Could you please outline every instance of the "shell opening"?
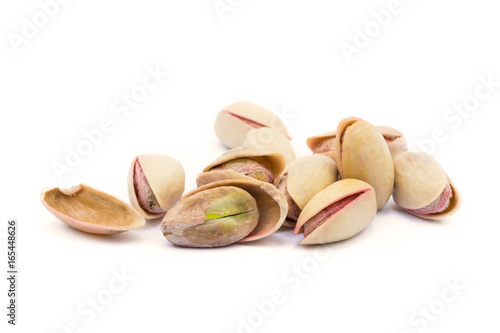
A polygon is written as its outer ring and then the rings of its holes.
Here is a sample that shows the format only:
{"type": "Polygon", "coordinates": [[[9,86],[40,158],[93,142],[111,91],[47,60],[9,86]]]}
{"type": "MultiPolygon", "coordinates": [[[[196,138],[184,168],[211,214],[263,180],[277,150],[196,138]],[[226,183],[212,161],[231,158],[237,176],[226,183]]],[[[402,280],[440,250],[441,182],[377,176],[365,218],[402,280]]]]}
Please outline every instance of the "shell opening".
{"type": "Polygon", "coordinates": [[[157,214],[166,213],[161,207],[144,173],[141,165],[138,159],[137,159],[134,166],[133,181],[134,185],[134,189],[137,200],[141,208],[148,213],[157,214]]]}
{"type": "Polygon", "coordinates": [[[417,209],[413,210],[407,210],[419,214],[429,215],[430,214],[435,214],[440,213],[446,210],[450,205],[451,199],[453,195],[450,184],[448,183],[442,193],[438,197],[438,198],[428,205],[422,208],[417,209]]]}
{"type": "Polygon", "coordinates": [[[250,119],[234,113],[229,111],[223,111],[226,113],[236,118],[254,128],[267,127],[269,127],[263,124],[250,119]]]}
{"type": "Polygon", "coordinates": [[[332,203],[328,206],[324,208],[304,224],[304,237],[306,237],[310,234],[317,228],[332,217],[335,214],[355,200],[361,195],[370,190],[364,190],[359,192],[352,194],[332,203]]]}
{"type": "Polygon", "coordinates": [[[231,170],[249,177],[262,181],[274,184],[275,180],[274,174],[266,167],[262,164],[253,159],[249,158],[239,158],[223,163],[214,167],[210,169],[210,171],[219,170],[231,170]]]}

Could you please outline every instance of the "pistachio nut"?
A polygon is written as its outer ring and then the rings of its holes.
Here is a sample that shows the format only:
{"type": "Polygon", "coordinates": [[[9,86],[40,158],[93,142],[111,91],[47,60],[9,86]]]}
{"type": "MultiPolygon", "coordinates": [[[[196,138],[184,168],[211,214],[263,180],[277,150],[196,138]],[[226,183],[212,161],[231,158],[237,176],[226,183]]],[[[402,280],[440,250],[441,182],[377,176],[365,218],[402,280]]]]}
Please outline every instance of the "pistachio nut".
{"type": "Polygon", "coordinates": [[[217,136],[224,145],[229,148],[233,148],[241,146],[248,131],[254,128],[269,127],[274,128],[282,132],[285,136],[289,138],[288,133],[284,124],[277,116],[267,109],[259,105],[249,102],[236,102],[227,106],[219,112],[215,120],[214,129],[217,136]]]}
{"type": "Polygon", "coordinates": [[[281,227],[286,216],[287,206],[286,199],[273,185],[248,178],[249,179],[229,179],[210,183],[200,187],[184,195],[181,199],[165,216],[161,224],[161,229],[166,239],[176,245],[190,247],[211,247],[222,246],[237,242],[245,242],[263,238],[271,234],[281,227]]]}
{"type": "Polygon", "coordinates": [[[276,187],[284,194],[287,199],[289,208],[287,218],[284,223],[285,226],[294,227],[301,211],[312,197],[317,193],[336,181],[337,181],[338,172],[334,161],[326,156],[320,155],[310,155],[301,157],[292,162],[285,170],[275,182],[276,187]]]}
{"type": "Polygon", "coordinates": [[[143,154],[134,158],[130,167],[128,177],[128,188],[129,198],[132,205],[139,213],[147,219],[152,219],[162,217],[179,199],[184,191],[185,181],[185,174],[182,165],[175,159],[167,155],[153,154],[143,154]]]}
{"type": "Polygon", "coordinates": [[[203,169],[203,173],[199,174],[197,178],[197,185],[200,186],[215,181],[226,179],[242,179],[250,178],[267,182],[273,184],[277,176],[282,172],[285,167],[285,158],[279,153],[273,153],[265,151],[261,151],[250,147],[239,147],[227,151],[203,169]]]}
{"type": "Polygon", "coordinates": [[[44,189],[41,193],[41,201],[47,210],[63,222],[74,228],[85,232],[97,234],[114,234],[143,227],[146,224],[144,218],[137,213],[134,209],[124,202],[117,198],[109,194],[97,190],[85,184],[80,184],[67,189],[54,188],[44,189]]]}
{"type": "Polygon", "coordinates": [[[268,127],[261,127],[252,129],[248,132],[242,145],[248,147],[252,147],[258,150],[273,152],[282,154],[285,158],[285,164],[287,165],[294,160],[295,160],[296,156],[288,138],[280,131],[276,129],[268,127]]]}
{"type": "MultiPolygon", "coordinates": [[[[321,134],[308,138],[306,142],[310,150],[315,154],[322,154],[331,158],[335,158],[336,131],[321,134]]],[[[388,126],[374,126],[383,136],[387,144],[393,158],[401,152],[408,150],[406,140],[403,134],[396,129],[388,126]]]]}
{"type": "Polygon", "coordinates": [[[337,129],[335,158],[340,175],[342,179],[351,178],[362,180],[370,184],[375,190],[377,201],[377,208],[380,209],[387,203],[392,193],[394,182],[394,168],[392,158],[388,147],[383,136],[373,125],[359,118],[351,117],[341,121],[337,129]]]}
{"type": "Polygon", "coordinates": [[[419,217],[427,219],[439,220],[450,216],[457,212],[461,205],[462,200],[459,192],[435,159],[430,154],[423,152],[413,152],[409,151],[400,153],[394,158],[395,180],[393,198],[396,204],[410,213],[419,217]]]}
{"type": "Polygon", "coordinates": [[[304,233],[304,238],[299,244],[321,244],[339,241],[347,239],[357,234],[363,230],[371,223],[375,216],[377,211],[376,197],[374,188],[367,183],[356,179],[343,179],[332,184],[316,194],[305,206],[300,215],[294,230],[294,234],[304,233]]]}

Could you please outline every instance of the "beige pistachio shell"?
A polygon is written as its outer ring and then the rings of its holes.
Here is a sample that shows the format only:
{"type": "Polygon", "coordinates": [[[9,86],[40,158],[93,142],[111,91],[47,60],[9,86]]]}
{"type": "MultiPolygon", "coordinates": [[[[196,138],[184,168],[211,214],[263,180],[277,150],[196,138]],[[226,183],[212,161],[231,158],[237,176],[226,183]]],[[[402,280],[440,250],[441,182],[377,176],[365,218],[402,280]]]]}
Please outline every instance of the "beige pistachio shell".
{"type": "Polygon", "coordinates": [[[234,148],[242,145],[248,131],[254,128],[265,127],[269,127],[274,128],[282,132],[285,136],[289,137],[286,127],[283,123],[277,116],[267,109],[259,105],[249,102],[236,102],[227,106],[219,112],[215,121],[214,128],[216,134],[223,144],[229,148],[234,148]]]}
{"type": "Polygon", "coordinates": [[[338,172],[335,162],[331,159],[322,155],[311,155],[309,156],[304,156],[299,158],[290,165],[288,169],[287,186],[288,192],[298,206],[302,210],[312,197],[331,184],[337,181],[338,172]]]}
{"type": "Polygon", "coordinates": [[[333,159],[335,155],[336,131],[331,131],[333,132],[329,132],[310,137],[306,141],[307,145],[311,151],[315,154],[322,154],[333,159]]]}
{"type": "Polygon", "coordinates": [[[304,230],[308,223],[314,223],[314,221],[324,221],[314,228],[299,244],[321,244],[339,241],[347,239],[357,234],[366,228],[372,221],[376,215],[377,209],[375,190],[368,183],[354,179],[344,179],[334,183],[318,193],[309,201],[300,214],[297,224],[294,230],[294,234],[304,233],[304,230]]]}
{"type": "Polygon", "coordinates": [[[247,179],[228,179],[209,183],[198,188],[184,195],[181,199],[181,201],[188,197],[206,190],[223,186],[232,186],[240,188],[251,194],[257,203],[259,215],[258,224],[252,232],[239,242],[247,242],[263,238],[273,233],[281,227],[287,215],[288,205],[284,196],[274,185],[264,182],[255,180],[247,177],[247,179]]]}
{"type": "Polygon", "coordinates": [[[400,153],[408,150],[407,142],[403,134],[398,130],[394,128],[387,126],[374,126],[383,136],[389,148],[392,158],[393,158],[400,153]]]}
{"type": "Polygon", "coordinates": [[[251,147],[239,147],[227,151],[203,169],[203,173],[199,174],[197,178],[197,186],[201,186],[213,181],[228,179],[244,179],[251,178],[241,174],[230,170],[216,171],[218,170],[209,171],[213,168],[226,162],[240,158],[250,158],[260,163],[270,170],[274,175],[275,177],[279,176],[285,167],[285,159],[283,155],[279,153],[274,153],[265,151],[261,151],[251,147]]]}
{"type": "Polygon", "coordinates": [[[81,184],[67,189],[54,188],[44,189],[41,193],[41,201],[48,211],[63,222],[74,228],[85,232],[97,234],[113,234],[140,228],[145,225],[145,220],[131,207],[121,200],[109,194],[97,190],[85,184],[81,184]]]}
{"type": "Polygon", "coordinates": [[[243,142],[242,146],[252,147],[258,150],[273,152],[282,154],[285,158],[286,165],[295,160],[296,156],[288,138],[280,131],[276,129],[268,127],[261,127],[252,129],[248,132],[243,142]]]}
{"type": "Polygon", "coordinates": [[[371,124],[361,119],[354,117],[350,117],[341,121],[337,130],[335,159],[342,179],[351,178],[362,180],[370,184],[375,189],[377,200],[377,206],[379,210],[387,203],[392,193],[394,182],[394,168],[392,158],[388,147],[381,133],[371,124]]]}
{"type": "Polygon", "coordinates": [[[395,203],[412,214],[423,218],[436,220],[445,218],[450,216],[457,212],[461,205],[462,201],[461,195],[436,160],[429,153],[407,151],[399,154],[394,158],[395,178],[395,183],[393,196],[395,203]],[[435,202],[442,194],[449,183],[451,190],[451,196],[449,206],[442,212],[430,214],[421,214],[411,211],[421,209],[435,202]]]}
{"type": "Polygon", "coordinates": [[[128,177],[127,181],[129,198],[132,205],[139,213],[147,219],[153,219],[161,217],[178,201],[184,191],[185,185],[185,175],[184,170],[179,161],[169,156],[160,154],[143,154],[134,158],[129,169],[128,177]],[[134,185],[134,180],[137,175],[135,169],[136,162],[139,162],[143,173],[162,211],[163,212],[152,212],[144,209],[139,202],[138,196],[140,192],[134,185]]]}

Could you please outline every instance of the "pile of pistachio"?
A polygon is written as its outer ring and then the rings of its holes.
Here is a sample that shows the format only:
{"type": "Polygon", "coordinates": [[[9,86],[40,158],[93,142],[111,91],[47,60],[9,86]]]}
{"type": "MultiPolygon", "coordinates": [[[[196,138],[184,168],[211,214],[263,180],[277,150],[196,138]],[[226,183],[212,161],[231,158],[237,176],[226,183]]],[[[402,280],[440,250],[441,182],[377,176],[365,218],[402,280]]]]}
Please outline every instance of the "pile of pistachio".
{"type": "Polygon", "coordinates": [[[296,158],[289,141],[290,137],[283,123],[272,112],[261,106],[248,102],[235,102],[218,113],[214,126],[216,135],[229,150],[207,165],[196,178],[197,188],[184,194],[185,175],[181,163],[170,156],[147,154],[135,157],[129,169],[128,186],[130,205],[113,196],[83,184],[67,189],[54,188],[42,190],[41,200],[45,207],[60,220],[77,229],[90,233],[111,234],[139,228],[145,225],[145,219],[163,218],[160,227],[165,238],[175,245],[189,247],[215,247],[256,240],[269,236],[281,227],[293,228],[293,234],[303,234],[302,244],[322,244],[348,239],[365,229],[373,220],[378,210],[384,207],[392,195],[395,203],[409,213],[425,219],[439,220],[454,214],[461,206],[461,196],[454,185],[433,157],[426,153],[408,151],[406,141],[402,133],[391,127],[373,125],[356,117],[346,118],[339,123],[337,130],[307,139],[307,144],[313,154],[296,158]]]}

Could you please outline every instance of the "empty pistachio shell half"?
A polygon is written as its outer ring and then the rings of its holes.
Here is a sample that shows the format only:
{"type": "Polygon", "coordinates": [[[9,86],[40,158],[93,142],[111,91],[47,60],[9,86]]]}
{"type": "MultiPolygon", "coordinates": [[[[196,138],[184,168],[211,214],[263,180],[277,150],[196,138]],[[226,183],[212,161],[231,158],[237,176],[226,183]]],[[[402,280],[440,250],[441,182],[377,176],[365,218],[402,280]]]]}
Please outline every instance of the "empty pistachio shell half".
{"type": "MultiPolygon", "coordinates": [[[[322,154],[333,159],[335,155],[336,131],[321,134],[308,138],[306,142],[310,150],[315,154],[322,154]]],[[[401,152],[408,150],[406,140],[404,136],[401,132],[394,128],[386,126],[374,126],[383,136],[387,144],[393,158],[401,152]]]]}
{"type": "Polygon", "coordinates": [[[182,165],[175,159],[167,155],[153,154],[143,154],[134,158],[129,170],[128,179],[128,188],[129,198],[134,208],[143,216],[147,219],[152,219],[162,217],[179,199],[184,191],[185,181],[185,174],[182,165]]]}
{"type": "Polygon", "coordinates": [[[392,158],[393,158],[400,153],[408,150],[407,143],[405,138],[403,134],[398,130],[394,128],[386,126],[374,126],[383,136],[387,144],[391,154],[392,158]]]}
{"type": "Polygon", "coordinates": [[[326,156],[320,155],[310,155],[301,157],[292,162],[276,181],[275,186],[286,196],[289,208],[286,220],[284,226],[294,227],[301,211],[313,196],[337,180],[338,172],[334,161],[326,156]]]}
{"type": "Polygon", "coordinates": [[[395,183],[393,197],[395,202],[401,207],[412,214],[423,218],[436,220],[445,218],[450,216],[457,212],[461,205],[462,200],[461,196],[454,185],[435,159],[430,154],[423,152],[403,152],[394,157],[395,179],[395,183]]]}
{"type": "Polygon", "coordinates": [[[74,228],[85,232],[97,234],[114,234],[143,227],[146,224],[144,218],[137,213],[134,209],[124,202],[117,198],[109,194],[97,190],[87,185],[81,184],[67,189],[54,188],[46,189],[41,192],[41,201],[48,211],[63,222],[74,228]]]}
{"type": "Polygon", "coordinates": [[[248,132],[242,145],[248,147],[252,147],[258,150],[262,150],[271,152],[280,153],[285,157],[285,161],[286,165],[295,160],[296,156],[288,138],[280,131],[276,129],[268,127],[261,127],[252,129],[248,132]]]}
{"type": "Polygon", "coordinates": [[[373,125],[359,118],[351,117],[341,121],[337,130],[335,159],[342,179],[351,178],[362,180],[370,184],[375,190],[377,201],[377,208],[380,209],[386,204],[390,197],[394,186],[394,168],[392,158],[388,147],[383,136],[373,125]]]}
{"type": "Polygon", "coordinates": [[[277,116],[267,109],[259,105],[249,102],[235,102],[225,107],[217,116],[214,127],[216,135],[225,146],[229,148],[234,148],[242,145],[248,131],[254,128],[267,127],[275,128],[283,133],[287,138],[289,136],[285,126],[277,116]]]}
{"type": "Polygon", "coordinates": [[[203,169],[203,173],[199,174],[197,178],[197,186],[205,185],[210,182],[226,179],[240,179],[251,178],[267,182],[273,184],[277,176],[282,172],[285,167],[285,158],[279,153],[273,153],[265,151],[261,151],[250,147],[239,147],[227,151],[203,169]]]}
{"type": "Polygon", "coordinates": [[[377,208],[375,190],[368,183],[354,179],[345,179],[334,183],[318,193],[306,204],[300,215],[293,233],[298,234],[303,233],[305,238],[299,244],[321,244],[339,241],[347,239],[357,234],[366,228],[372,221],[376,214],[377,208]]]}
{"type": "Polygon", "coordinates": [[[179,202],[165,216],[161,225],[162,232],[168,240],[177,245],[192,247],[210,247],[227,245],[237,241],[245,242],[264,238],[279,229],[285,220],[287,209],[286,198],[272,184],[247,178],[249,179],[229,179],[210,183],[200,187],[184,195],[179,202]],[[223,222],[230,215],[244,215],[230,222],[223,222]],[[248,195],[254,199],[257,209],[255,210],[249,200],[248,195]],[[212,228],[213,225],[218,223],[217,219],[223,219],[220,224],[212,228]],[[252,222],[257,215],[257,224],[252,222]],[[239,226],[242,222],[245,226],[239,226]]]}

